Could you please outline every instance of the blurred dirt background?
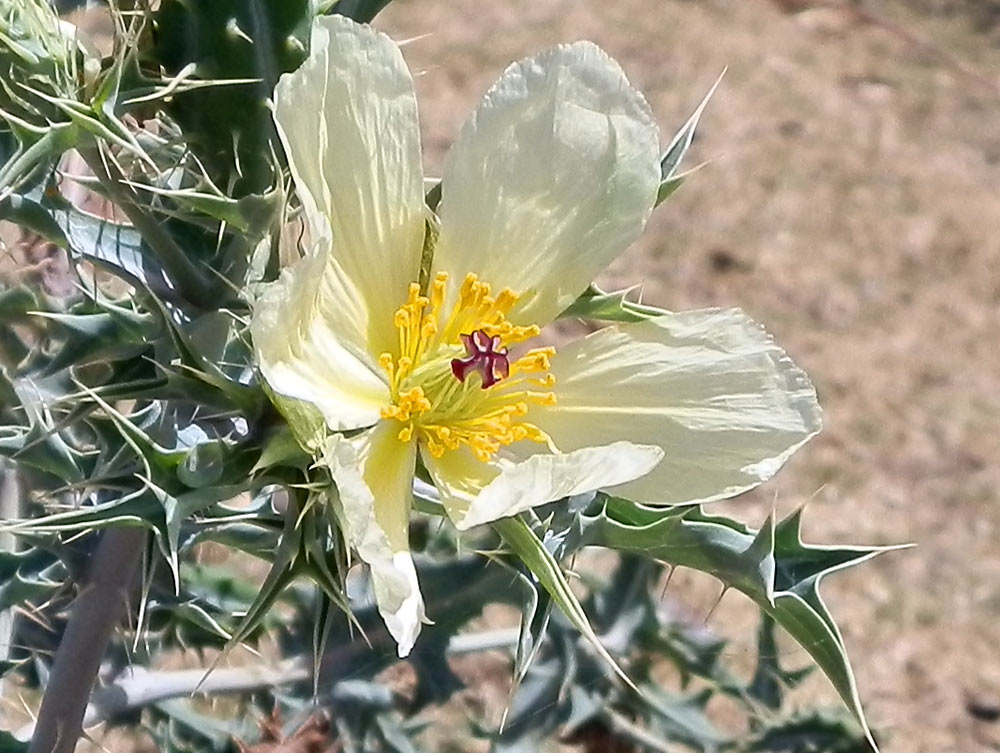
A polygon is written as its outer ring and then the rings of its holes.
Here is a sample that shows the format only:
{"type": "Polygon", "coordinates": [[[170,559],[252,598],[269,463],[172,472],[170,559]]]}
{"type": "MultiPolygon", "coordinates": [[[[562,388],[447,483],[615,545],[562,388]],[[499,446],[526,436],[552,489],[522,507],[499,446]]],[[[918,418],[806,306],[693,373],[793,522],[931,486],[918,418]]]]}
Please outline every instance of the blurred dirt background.
{"type": "MultiPolygon", "coordinates": [[[[890,753],[967,753],[1000,749],[1000,544],[998,537],[1000,391],[1000,1],[886,0],[865,4],[798,0],[508,0],[504,2],[395,0],[376,22],[398,40],[418,37],[403,49],[417,77],[429,174],[434,174],[462,121],[508,63],[556,43],[591,38],[615,57],[649,100],[667,139],[681,125],[724,66],[729,70],[705,117],[689,164],[711,161],[658,210],[643,240],[606,273],[605,286],[642,285],[643,300],[672,309],[740,305],[765,325],[815,380],[825,410],[826,430],[759,492],[724,507],[756,524],[774,504],[782,512],[807,504],[806,536],[845,543],[917,543],[828,581],[824,587],[855,661],[862,698],[890,753]]],[[[739,635],[750,653],[736,594],[726,596],[707,624],[719,633],[739,635]]],[[[817,677],[803,699],[834,701],[832,691],[817,677]]],[[[704,602],[691,605],[707,614],[718,593],[706,586],[704,602]]],[[[685,594],[682,577],[669,587],[677,599],[685,594]]]]}

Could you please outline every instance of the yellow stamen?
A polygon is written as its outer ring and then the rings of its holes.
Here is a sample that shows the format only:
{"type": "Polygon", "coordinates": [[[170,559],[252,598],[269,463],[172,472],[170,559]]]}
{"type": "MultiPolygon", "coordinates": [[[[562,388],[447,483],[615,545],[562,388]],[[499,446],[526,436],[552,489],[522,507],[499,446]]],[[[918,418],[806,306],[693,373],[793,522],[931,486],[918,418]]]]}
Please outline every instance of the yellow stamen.
{"type": "Polygon", "coordinates": [[[538,336],[540,329],[535,325],[514,325],[507,318],[520,299],[517,293],[505,287],[494,296],[490,285],[469,273],[459,287],[450,310],[446,309],[449,275],[439,271],[429,285],[426,297],[415,282],[408,286],[406,302],[396,310],[393,321],[398,331],[398,354],[382,353],[377,363],[387,376],[393,403],[380,411],[383,419],[400,421],[399,441],[420,441],[434,458],[466,446],[482,462],[491,462],[502,447],[520,441],[550,442],[548,436],[536,425],[525,420],[530,404],[548,406],[556,404],[556,395],[549,390],[556,380],[548,371],[556,349],[549,347],[533,348],[509,363],[509,375],[484,389],[478,371],[461,380],[452,373],[451,360],[468,356],[462,337],[478,330],[501,341],[494,352],[502,354],[509,347],[538,336]]]}

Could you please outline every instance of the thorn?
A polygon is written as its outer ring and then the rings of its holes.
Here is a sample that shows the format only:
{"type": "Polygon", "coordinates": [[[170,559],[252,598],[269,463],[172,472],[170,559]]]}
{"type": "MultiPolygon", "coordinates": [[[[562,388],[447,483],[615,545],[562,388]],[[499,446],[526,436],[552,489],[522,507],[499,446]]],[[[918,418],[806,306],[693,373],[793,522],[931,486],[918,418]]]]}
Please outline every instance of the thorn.
{"type": "Polygon", "coordinates": [[[725,595],[729,591],[729,586],[724,584],[718,597],[704,619],[703,624],[706,627],[725,595]]]}
{"type": "Polygon", "coordinates": [[[500,721],[498,727],[498,735],[503,733],[509,713],[510,709],[510,699],[508,699],[508,703],[505,707],[502,713],[500,721]]]}
{"type": "Polygon", "coordinates": [[[819,486],[808,498],[808,500],[812,500],[816,498],[826,489],[830,482],[825,482],[819,486]]]}
{"type": "Polygon", "coordinates": [[[667,576],[661,591],[660,598],[659,600],[662,601],[665,599],[667,590],[670,584],[677,566],[667,564],[667,576]]]}

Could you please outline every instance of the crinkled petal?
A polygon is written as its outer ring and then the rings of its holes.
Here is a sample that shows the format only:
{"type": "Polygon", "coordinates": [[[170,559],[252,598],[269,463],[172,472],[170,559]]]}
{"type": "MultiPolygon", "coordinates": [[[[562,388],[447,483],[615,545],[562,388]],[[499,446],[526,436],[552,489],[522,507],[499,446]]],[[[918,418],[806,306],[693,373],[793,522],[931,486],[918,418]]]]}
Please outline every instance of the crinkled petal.
{"type": "Polygon", "coordinates": [[[339,434],[330,438],[323,460],[330,470],[337,488],[339,503],[338,513],[348,542],[370,567],[376,601],[388,629],[397,642],[399,655],[406,656],[412,648],[424,620],[424,606],[408,545],[408,529],[415,459],[415,444],[398,441],[398,428],[381,421],[372,429],[349,439],[339,434]]]}
{"type": "Polygon", "coordinates": [[[590,42],[560,46],[508,67],[462,130],[444,165],[440,211],[441,231],[434,257],[434,271],[447,271],[456,285],[471,271],[498,290],[507,287],[523,295],[510,318],[518,324],[547,324],[569,305],[605,267],[638,237],[653,207],[659,181],[658,130],[646,101],[629,83],[618,64],[590,42]]]}
{"type": "Polygon", "coordinates": [[[463,530],[522,512],[561,498],[631,481],[651,471],[663,457],[663,452],[659,447],[634,444],[625,440],[606,445],[582,448],[566,453],[540,452],[516,461],[502,460],[495,464],[482,462],[464,448],[446,453],[439,459],[424,453],[423,458],[441,494],[446,510],[458,529],[463,530]]]}
{"type": "Polygon", "coordinates": [[[275,393],[311,403],[319,410],[329,427],[334,430],[349,430],[373,425],[379,418],[380,409],[390,401],[389,389],[382,374],[378,372],[370,354],[351,337],[345,337],[356,320],[354,307],[338,306],[330,288],[331,278],[325,252],[318,252],[300,260],[292,268],[284,270],[279,280],[266,286],[254,306],[251,328],[257,363],[264,378],[275,393]]]}
{"type": "Polygon", "coordinates": [[[282,76],[275,89],[275,118],[290,164],[296,187],[316,238],[332,232],[333,249],[330,255],[327,286],[337,299],[328,305],[355,308],[363,316],[355,323],[362,340],[371,344],[375,354],[395,349],[396,334],[391,315],[405,299],[408,284],[417,279],[425,225],[425,210],[417,109],[412,80],[397,46],[386,35],[338,15],[318,18],[312,30],[310,56],[297,71],[282,76]]]}
{"type": "Polygon", "coordinates": [[[705,502],[734,496],[770,478],[796,449],[821,429],[821,414],[813,385],[761,327],[738,310],[705,310],[666,315],[641,323],[607,328],[561,348],[552,360],[557,405],[532,408],[528,418],[549,434],[561,450],[621,439],[662,447],[664,460],[650,473],[613,490],[639,502],[670,504],[705,502]]]}

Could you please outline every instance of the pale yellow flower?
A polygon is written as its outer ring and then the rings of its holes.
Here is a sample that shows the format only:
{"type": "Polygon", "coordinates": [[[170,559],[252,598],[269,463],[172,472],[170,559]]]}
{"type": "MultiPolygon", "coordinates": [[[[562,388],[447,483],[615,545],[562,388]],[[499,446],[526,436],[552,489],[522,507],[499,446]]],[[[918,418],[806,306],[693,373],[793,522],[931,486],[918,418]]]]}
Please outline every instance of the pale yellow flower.
{"type": "Polygon", "coordinates": [[[418,283],[427,218],[417,116],[411,77],[395,43],[368,27],[334,16],[316,22],[309,58],[297,72],[283,76],[275,91],[275,117],[315,244],[308,255],[267,288],[255,306],[252,333],[262,375],[275,393],[315,405],[331,432],[321,455],[337,485],[338,509],[347,539],[371,569],[379,608],[403,655],[410,651],[425,615],[407,542],[412,486],[417,461],[426,466],[456,527],[464,530],[565,496],[601,488],[651,504],[693,503],[733,496],[766,480],[821,424],[814,391],[807,378],[759,326],[734,309],[669,314],[638,324],[612,326],[557,350],[533,346],[533,338],[580,294],[601,270],[638,237],[653,207],[659,180],[659,137],[650,109],[613,60],[590,42],[561,46],[508,67],[462,130],[443,167],[440,229],[424,291],[418,283]]]}

